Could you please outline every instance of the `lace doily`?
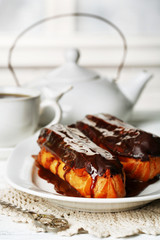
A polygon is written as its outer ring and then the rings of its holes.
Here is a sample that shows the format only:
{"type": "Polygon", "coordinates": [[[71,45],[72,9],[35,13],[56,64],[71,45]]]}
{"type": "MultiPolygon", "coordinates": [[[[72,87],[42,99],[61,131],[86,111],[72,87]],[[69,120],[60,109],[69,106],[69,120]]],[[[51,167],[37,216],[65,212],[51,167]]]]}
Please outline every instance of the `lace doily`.
{"type": "MultiPolygon", "coordinates": [[[[144,233],[154,235],[160,234],[160,200],[156,201],[140,209],[130,211],[114,213],[91,213],[75,211],[61,208],[61,207],[54,206],[44,199],[27,194],[16,190],[12,188],[8,188],[0,191],[0,199],[15,205],[37,213],[43,213],[52,214],[58,218],[64,217],[69,223],[69,228],[63,231],[57,233],[66,236],[70,236],[79,233],[83,230],[89,233],[98,237],[106,237],[110,236],[115,237],[122,237],[134,235],[140,233],[144,233]]],[[[34,224],[33,220],[26,214],[9,207],[5,207],[0,204],[0,214],[8,215],[12,217],[14,221],[19,222],[27,223],[36,231],[43,231],[43,229],[37,228],[34,224]]]]}

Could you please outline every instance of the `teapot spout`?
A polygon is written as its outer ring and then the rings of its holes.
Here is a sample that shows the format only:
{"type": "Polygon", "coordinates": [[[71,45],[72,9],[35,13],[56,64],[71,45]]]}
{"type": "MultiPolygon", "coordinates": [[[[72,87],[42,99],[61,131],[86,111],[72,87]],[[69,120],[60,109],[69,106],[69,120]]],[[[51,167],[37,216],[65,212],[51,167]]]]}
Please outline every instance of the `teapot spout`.
{"type": "Polygon", "coordinates": [[[148,82],[148,81],[154,76],[146,71],[142,71],[139,76],[131,81],[129,81],[127,85],[118,84],[118,86],[120,90],[131,103],[134,104],[136,103],[139,97],[145,86],[148,82]]]}

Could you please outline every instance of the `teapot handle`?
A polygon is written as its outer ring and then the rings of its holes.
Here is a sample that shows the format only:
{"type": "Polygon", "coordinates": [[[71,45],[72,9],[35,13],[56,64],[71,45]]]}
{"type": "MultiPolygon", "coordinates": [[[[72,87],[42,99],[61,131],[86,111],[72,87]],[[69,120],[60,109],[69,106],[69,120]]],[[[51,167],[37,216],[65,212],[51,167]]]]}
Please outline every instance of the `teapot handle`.
{"type": "Polygon", "coordinates": [[[8,67],[12,74],[17,86],[20,86],[20,82],[19,81],[12,65],[12,55],[17,43],[21,37],[27,33],[29,31],[39,25],[45,22],[55,19],[63,18],[68,17],[84,17],[93,18],[101,21],[109,25],[116,30],[119,34],[122,40],[123,44],[123,53],[121,61],[117,69],[116,76],[114,80],[115,81],[117,81],[119,79],[121,71],[122,71],[126,59],[127,49],[127,44],[126,39],[124,35],[120,29],[113,23],[109,20],[100,16],[92,14],[86,13],[68,13],[66,14],[62,14],[56,15],[42,19],[36,22],[25,29],[17,36],[9,50],[8,61],[8,67]]]}

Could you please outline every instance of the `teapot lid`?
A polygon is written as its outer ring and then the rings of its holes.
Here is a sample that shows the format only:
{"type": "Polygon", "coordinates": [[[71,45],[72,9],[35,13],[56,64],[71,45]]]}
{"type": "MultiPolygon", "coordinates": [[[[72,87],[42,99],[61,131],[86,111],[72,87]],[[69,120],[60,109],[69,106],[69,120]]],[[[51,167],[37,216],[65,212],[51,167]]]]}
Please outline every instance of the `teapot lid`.
{"type": "Polygon", "coordinates": [[[77,63],[79,59],[80,55],[78,49],[69,49],[68,51],[67,49],[65,56],[66,62],[60,67],[52,71],[45,77],[49,82],[52,81],[59,83],[65,82],[70,83],[72,83],[86,81],[92,80],[98,78],[99,76],[96,72],[89,70],[79,66],[77,63]]]}

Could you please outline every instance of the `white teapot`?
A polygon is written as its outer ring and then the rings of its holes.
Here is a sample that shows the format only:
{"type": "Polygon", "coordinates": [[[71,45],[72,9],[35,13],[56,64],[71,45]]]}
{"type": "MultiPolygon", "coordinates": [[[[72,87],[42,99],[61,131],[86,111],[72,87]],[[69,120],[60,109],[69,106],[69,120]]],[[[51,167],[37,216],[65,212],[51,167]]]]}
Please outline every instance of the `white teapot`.
{"type": "Polygon", "coordinates": [[[142,72],[136,79],[128,81],[127,86],[117,81],[119,77],[125,61],[127,46],[126,40],[124,35],[118,27],[110,21],[100,16],[84,13],[71,13],[69,14],[63,14],[50,17],[39,21],[27,28],[21,33],[17,37],[10,49],[9,54],[9,61],[8,66],[12,73],[18,86],[20,85],[17,78],[11,63],[11,56],[16,44],[23,35],[36,26],[45,22],[59,18],[74,17],[84,17],[97,19],[109,25],[117,31],[121,38],[123,43],[123,55],[122,60],[118,68],[116,79],[110,79],[101,77],[96,73],[81,67],[77,63],[80,55],[78,49],[72,49],[67,52],[66,57],[66,63],[57,69],[52,71],[44,78],[34,82],[28,86],[45,90],[47,97],[52,98],[58,102],[62,110],[62,117],[61,122],[65,124],[70,124],[83,118],[86,114],[107,113],[114,115],[124,120],[126,120],[139,97],[148,80],[153,76],[146,72],[142,72]]]}
{"type": "Polygon", "coordinates": [[[70,49],[66,55],[66,63],[62,66],[50,72],[46,77],[35,82],[30,86],[42,89],[47,87],[49,90],[47,91],[53,91],[49,95],[54,97],[58,99],[62,110],[62,123],[66,124],[70,124],[74,122],[83,118],[87,114],[94,114],[102,112],[105,113],[109,113],[118,117],[124,120],[128,118],[131,111],[146,84],[152,75],[145,71],[141,72],[139,76],[136,79],[128,81],[127,85],[125,85],[112,79],[109,79],[101,77],[96,73],[81,67],[77,63],[80,55],[78,49],[70,49]],[[69,89],[71,91],[66,91],[69,89]],[[60,98],[58,97],[64,95],[60,98]]]}

